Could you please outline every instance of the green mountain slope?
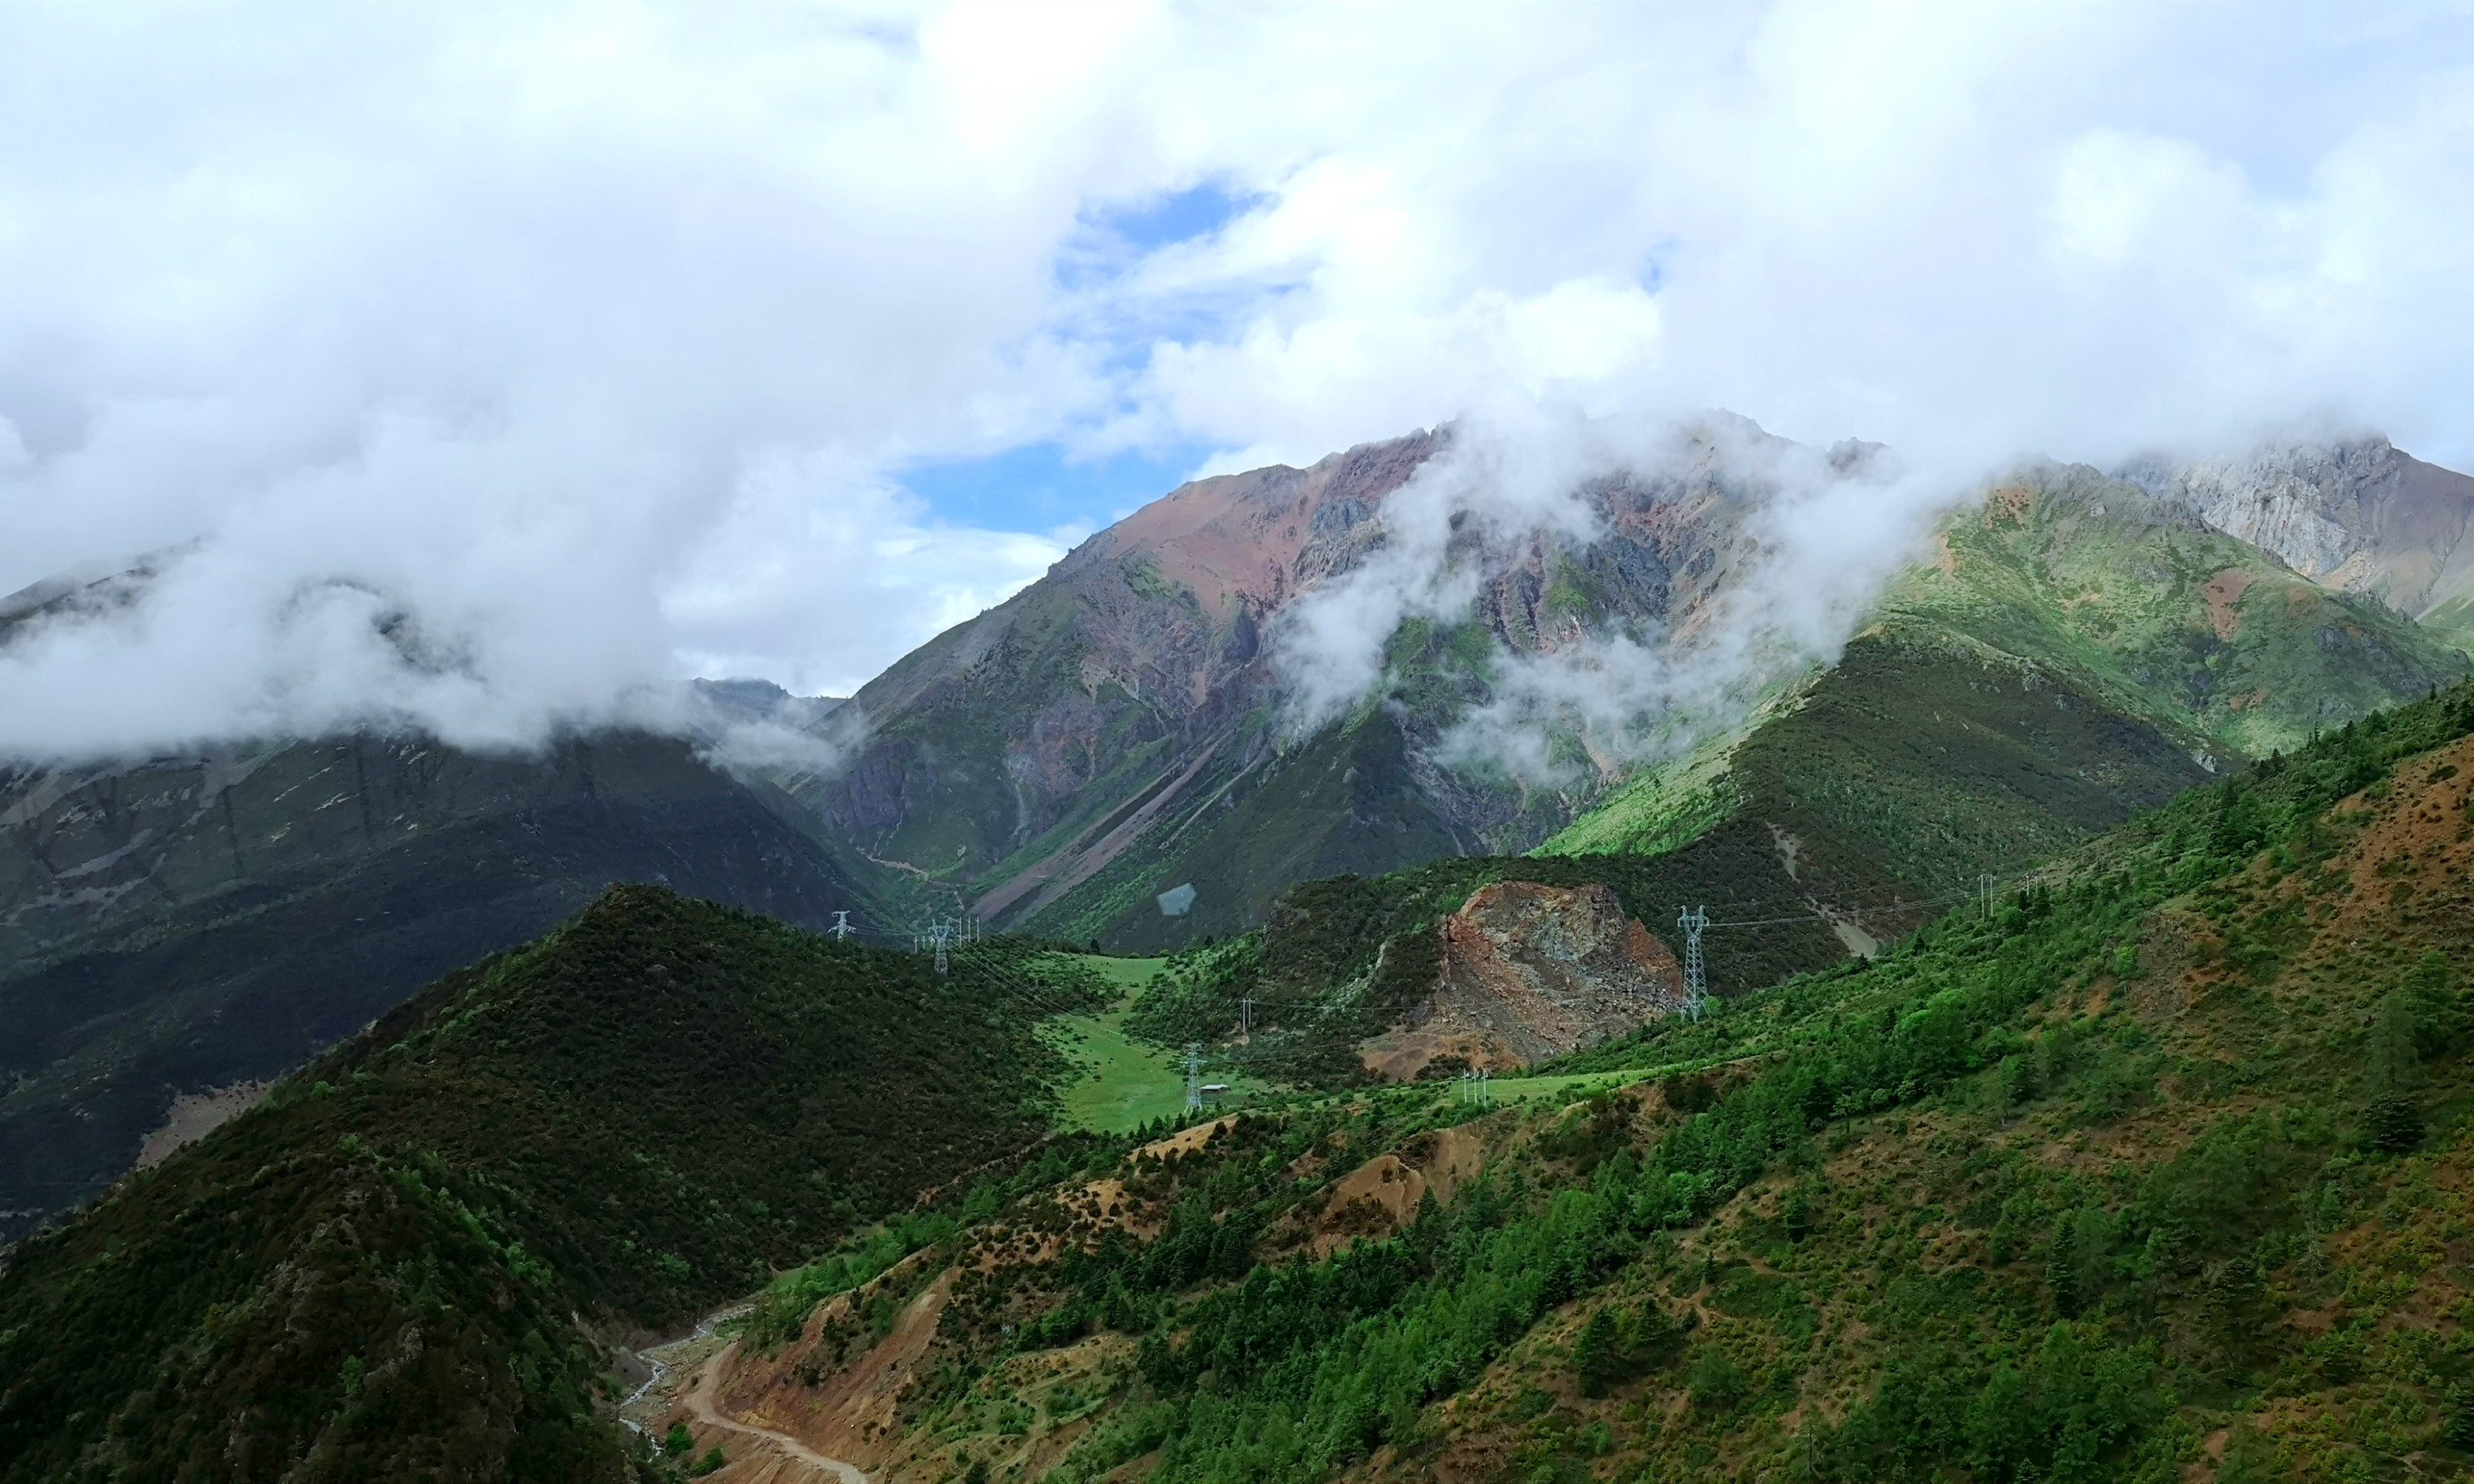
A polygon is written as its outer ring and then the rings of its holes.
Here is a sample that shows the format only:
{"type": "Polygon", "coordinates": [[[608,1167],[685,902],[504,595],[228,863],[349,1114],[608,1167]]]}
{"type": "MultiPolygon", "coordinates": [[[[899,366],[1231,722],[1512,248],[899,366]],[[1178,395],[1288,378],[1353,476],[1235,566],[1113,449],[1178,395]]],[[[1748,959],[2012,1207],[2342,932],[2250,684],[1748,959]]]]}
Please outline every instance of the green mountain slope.
{"type": "Polygon", "coordinates": [[[1068,1171],[1060,1183],[716,1364],[722,1400],[895,1481],[960,1476],[1152,1480],[1734,1478],[2175,1481],[2462,1476],[2474,1462],[2474,1078],[2467,875],[2474,855],[2474,685],[2353,725],[2107,833],[1997,906],[1950,914],[1876,962],[1789,980],[1696,1025],[1672,1023],[1573,1060],[1568,1092],[1490,1110],[1443,1088],[1404,1089],[1229,1118],[1068,1171]],[[858,1319],[900,1306],[891,1334],[858,1319]]]}
{"type": "MultiPolygon", "coordinates": [[[[1013,972],[937,979],[920,957],[819,939],[750,914],[634,885],[612,890],[547,938],[449,975],[284,1083],[262,1104],[12,1251],[0,1277],[0,1479],[617,1479],[633,1475],[599,1376],[615,1363],[598,1334],[675,1324],[936,1186],[1023,1149],[1044,1132],[1057,1059],[1031,1033],[1013,972]]],[[[974,962],[1012,962],[1023,954],[993,943],[974,962]]],[[[1071,984],[1040,992],[1078,1004],[1071,984]]]]}
{"type": "Polygon", "coordinates": [[[1685,903],[1705,906],[1719,921],[1761,918],[1762,931],[1716,933],[1708,942],[1708,982],[1714,993],[1739,993],[1838,962],[1847,946],[1819,917],[1794,913],[1797,883],[1785,874],[1766,832],[1737,823],[1711,831],[1681,850],[1657,855],[1618,853],[1565,857],[1452,856],[1374,877],[1344,876],[1303,883],[1276,899],[1261,930],[1176,956],[1128,1017],[1128,1029],[1165,1045],[1200,1041],[1211,1046],[1213,1065],[1251,1068],[1310,1086],[1363,1082],[1358,1044],[1410,1017],[1429,997],[1441,964],[1437,925],[1487,884],[1515,879],[1563,887],[1603,883],[1613,890],[1626,915],[1671,938],[1672,923],[1685,903]],[[1255,1035],[1236,1042],[1247,1001],[1255,1035]]]}
{"type": "Polygon", "coordinates": [[[1722,820],[1756,819],[1772,830],[1815,898],[1863,904],[1962,896],[1986,872],[2003,877],[2244,759],[2294,749],[2318,730],[2418,695],[2467,673],[2466,657],[2376,602],[2324,589],[2180,507],[2080,467],[2035,468],[1946,520],[1935,535],[1937,557],[1898,581],[1838,663],[1776,700],[1735,733],[1634,780],[1540,848],[1540,854],[1671,849],[1722,820]]]}

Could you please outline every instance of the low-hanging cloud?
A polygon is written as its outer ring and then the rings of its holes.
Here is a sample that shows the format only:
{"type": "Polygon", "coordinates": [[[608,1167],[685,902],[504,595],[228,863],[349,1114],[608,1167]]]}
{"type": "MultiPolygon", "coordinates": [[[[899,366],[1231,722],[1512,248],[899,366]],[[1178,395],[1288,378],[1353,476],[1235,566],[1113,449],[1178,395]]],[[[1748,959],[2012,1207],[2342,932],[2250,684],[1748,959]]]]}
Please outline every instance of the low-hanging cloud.
{"type": "MultiPolygon", "coordinates": [[[[1453,543],[1538,527],[1587,539],[1573,479],[1683,409],[1728,408],[1813,448],[1853,434],[1892,444],[1917,472],[1895,488],[1792,484],[1759,624],[1783,653],[1826,652],[1848,608],[1830,553],[1866,550],[1982,470],[2033,451],[2102,463],[2146,447],[2222,448],[2297,413],[2372,428],[2440,463],[2473,462],[2474,89],[2462,66],[2474,20],[2451,12],[2082,6],[1856,8],[1785,0],[1768,5],[1472,7],[569,6],[473,9],[17,8],[0,24],[0,589],[179,547],[141,595],[24,628],[0,655],[0,754],[84,755],[358,725],[420,726],[474,745],[526,745],[559,729],[653,715],[688,675],[766,674],[798,690],[846,692],[910,646],[1031,581],[1104,511],[931,510],[901,488],[903,468],[1054,442],[1074,458],[1144,448],[1216,468],[1287,460],[1455,419],[1506,431],[1494,452],[1395,501],[1394,546],[1287,635],[1307,708],[1344,706],[1381,666],[1363,639],[1385,615],[1453,612],[1470,577],[1453,543]],[[1168,241],[1117,226],[1127,210],[1196,191],[1225,207],[1168,241]],[[1577,444],[1524,424],[1573,408],[1577,444]]],[[[1618,698],[1589,723],[1617,736],[1722,674],[1646,642],[1503,672],[1491,711],[1508,751],[1545,715],[1618,698]]]]}
{"type": "Polygon", "coordinates": [[[1287,694],[1293,730],[1317,730],[1357,704],[1382,678],[1387,645],[1402,623],[1414,618],[1458,619],[1467,609],[1504,543],[1537,533],[1586,545],[1600,535],[1599,514],[1575,493],[1580,481],[1612,466],[1611,429],[1560,409],[1537,409],[1514,427],[1490,418],[1457,428],[1443,449],[1382,502],[1380,515],[1381,542],[1357,565],[1284,609],[1272,638],[1273,663],[1287,694]]]}
{"type": "Polygon", "coordinates": [[[1723,496],[1737,513],[1709,518],[1718,538],[1736,537],[1747,551],[1731,577],[1695,606],[1641,632],[1581,632],[1535,649],[1495,645],[1483,700],[1453,718],[1434,742],[1433,756],[1449,768],[1506,774],[1535,783],[1583,788],[1596,780],[1556,754],[1556,733],[1576,739],[1601,772],[1673,753],[1743,717],[1768,688],[1815,662],[1833,661],[1868,601],[1921,550],[1930,520],[1964,493],[1947,475],[1852,442],[1833,454],[1769,437],[1737,418],[1588,418],[1567,407],[1530,408],[1471,419],[1454,427],[1443,450],[1382,504],[1370,555],[1350,570],[1296,599],[1276,619],[1271,636],[1273,665],[1283,682],[1292,731],[1303,733],[1328,725],[1385,687],[1394,635],[1413,618],[1453,624],[1469,619],[1479,589],[1543,546],[1572,556],[1609,536],[1601,491],[1618,484],[1667,485],[1675,500],[1723,496]]]}

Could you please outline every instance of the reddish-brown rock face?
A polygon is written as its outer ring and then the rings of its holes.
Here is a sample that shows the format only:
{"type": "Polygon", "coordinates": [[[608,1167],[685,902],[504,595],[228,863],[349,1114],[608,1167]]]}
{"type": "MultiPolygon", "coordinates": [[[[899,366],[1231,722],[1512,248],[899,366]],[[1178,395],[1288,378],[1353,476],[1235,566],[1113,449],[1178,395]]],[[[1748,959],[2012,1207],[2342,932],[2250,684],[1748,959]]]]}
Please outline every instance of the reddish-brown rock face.
{"type": "Polygon", "coordinates": [[[1368,1066],[1389,1077],[1413,1077],[1434,1058],[1457,1057],[1481,1069],[1521,1065],[1624,1033],[1681,1006],[1684,993],[1680,966],[1662,943],[1624,914],[1613,889],[1603,885],[1564,888],[1509,880],[1482,888],[1438,928],[1443,939],[1443,965],[1419,1022],[1370,1041],[1365,1049],[1368,1066]]]}

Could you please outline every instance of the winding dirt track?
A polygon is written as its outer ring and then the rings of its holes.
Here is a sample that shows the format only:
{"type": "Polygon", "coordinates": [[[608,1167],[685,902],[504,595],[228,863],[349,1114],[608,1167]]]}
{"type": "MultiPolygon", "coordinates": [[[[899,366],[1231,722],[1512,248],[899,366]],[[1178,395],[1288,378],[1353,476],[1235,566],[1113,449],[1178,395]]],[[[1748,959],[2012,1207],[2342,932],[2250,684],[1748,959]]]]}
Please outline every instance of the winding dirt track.
{"type": "Polygon", "coordinates": [[[792,1437],[725,1416],[715,1403],[715,1394],[728,1362],[736,1356],[737,1342],[708,1359],[695,1385],[683,1397],[683,1403],[698,1423],[760,1441],[760,1449],[732,1459],[727,1468],[714,1476],[737,1484],[811,1484],[829,1479],[835,1484],[870,1484],[867,1473],[854,1465],[817,1453],[792,1437]]]}

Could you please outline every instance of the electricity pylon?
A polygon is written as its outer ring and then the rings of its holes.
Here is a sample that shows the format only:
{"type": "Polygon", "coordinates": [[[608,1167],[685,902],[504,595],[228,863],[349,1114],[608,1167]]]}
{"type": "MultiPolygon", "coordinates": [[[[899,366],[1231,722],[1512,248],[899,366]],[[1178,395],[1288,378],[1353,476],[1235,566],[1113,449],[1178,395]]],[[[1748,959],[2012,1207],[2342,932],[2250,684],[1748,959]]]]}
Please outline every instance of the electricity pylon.
{"type": "Polygon", "coordinates": [[[1706,977],[1702,946],[1702,933],[1710,923],[1705,908],[1689,907],[1682,910],[1677,922],[1686,935],[1686,952],[1684,968],[1686,986],[1685,1014],[1697,1023],[1707,1006],[1706,977]]]}

